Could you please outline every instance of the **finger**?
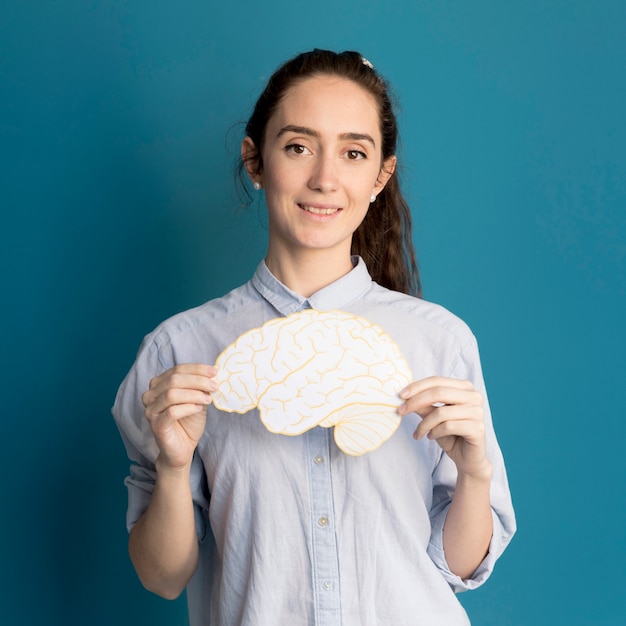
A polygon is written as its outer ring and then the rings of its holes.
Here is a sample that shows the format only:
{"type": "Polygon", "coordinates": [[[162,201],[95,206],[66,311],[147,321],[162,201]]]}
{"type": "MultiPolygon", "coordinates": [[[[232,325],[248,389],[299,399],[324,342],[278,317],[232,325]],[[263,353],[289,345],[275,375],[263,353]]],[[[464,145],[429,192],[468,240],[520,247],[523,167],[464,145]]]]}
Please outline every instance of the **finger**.
{"type": "Polygon", "coordinates": [[[177,375],[188,375],[211,378],[215,377],[217,373],[217,369],[214,365],[209,365],[193,363],[182,363],[184,364],[179,364],[167,370],[160,375],[153,378],[150,382],[150,389],[155,388],[170,378],[177,375]]]}
{"type": "MultiPolygon", "coordinates": [[[[150,399],[145,405],[145,414],[148,419],[152,419],[168,409],[180,405],[186,405],[191,404],[206,407],[212,402],[212,397],[211,393],[196,389],[174,388],[166,388],[163,392],[150,399]]],[[[145,396],[150,392],[146,392],[145,396]]]]}
{"type": "Polygon", "coordinates": [[[457,438],[461,438],[467,443],[476,446],[484,446],[485,442],[485,431],[483,422],[474,422],[466,420],[460,420],[456,421],[451,421],[440,424],[429,432],[428,437],[436,440],[457,438]]]}
{"type": "Polygon", "coordinates": [[[144,406],[147,406],[155,401],[159,397],[167,393],[170,389],[195,390],[210,394],[218,389],[218,383],[214,377],[209,377],[196,374],[188,374],[170,370],[165,377],[157,377],[161,380],[154,379],[151,381],[150,388],[143,394],[142,399],[144,406]]]}
{"type": "Polygon", "coordinates": [[[188,374],[176,372],[166,379],[161,382],[155,389],[156,393],[162,392],[168,389],[172,388],[204,391],[209,393],[216,390],[218,386],[217,380],[213,377],[209,377],[195,374],[188,374]]]}
{"type": "Polygon", "coordinates": [[[447,421],[462,420],[484,422],[484,414],[482,406],[470,405],[452,405],[443,405],[432,409],[429,414],[423,417],[418,427],[426,431],[431,430],[440,424],[447,421]]]}
{"type": "Polygon", "coordinates": [[[169,407],[164,411],[153,417],[150,421],[155,433],[162,433],[170,429],[176,422],[194,415],[206,412],[206,406],[193,404],[182,404],[169,407]]]}
{"type": "Polygon", "coordinates": [[[463,388],[459,387],[436,386],[430,387],[407,399],[398,409],[398,414],[403,415],[410,412],[414,412],[423,417],[429,415],[435,409],[445,405],[457,405],[478,406],[482,407],[483,403],[482,395],[471,386],[463,388]]]}
{"type": "MultiPolygon", "coordinates": [[[[419,439],[433,431],[442,425],[447,423],[454,424],[465,423],[474,424],[477,434],[484,433],[484,416],[482,408],[478,406],[456,405],[445,405],[432,410],[429,415],[423,418],[414,432],[415,439],[419,439]]],[[[462,437],[461,433],[450,432],[449,434],[458,434],[462,437]]]]}
{"type": "Polygon", "coordinates": [[[399,392],[400,397],[405,400],[432,388],[439,387],[449,387],[461,389],[473,389],[473,386],[471,382],[466,380],[437,376],[433,376],[413,382],[399,392]]]}
{"type": "Polygon", "coordinates": [[[468,443],[474,445],[479,445],[484,439],[484,430],[479,423],[472,422],[467,420],[452,420],[441,423],[431,430],[427,435],[429,439],[440,442],[444,440],[453,440],[457,438],[462,438],[468,443]]]}

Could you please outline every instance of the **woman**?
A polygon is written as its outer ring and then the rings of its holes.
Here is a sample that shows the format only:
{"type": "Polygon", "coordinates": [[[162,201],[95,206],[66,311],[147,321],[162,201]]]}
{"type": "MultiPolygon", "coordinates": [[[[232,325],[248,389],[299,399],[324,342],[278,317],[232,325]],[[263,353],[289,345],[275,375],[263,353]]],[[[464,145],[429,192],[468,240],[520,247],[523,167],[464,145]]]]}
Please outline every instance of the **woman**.
{"type": "Polygon", "coordinates": [[[270,228],[267,253],[250,282],[221,298],[171,318],[145,338],[136,362],[118,392],[114,414],[133,464],[129,478],[129,552],[144,586],[169,599],[187,589],[191,624],[305,625],[453,625],[470,623],[453,593],[482,584],[516,529],[502,457],[492,428],[475,339],[465,324],[444,309],[408,294],[420,290],[407,210],[396,176],[396,123],[385,83],[359,53],[315,50],[292,58],[273,74],[250,119],[242,146],[242,167],[257,191],[264,190],[270,228]],[[240,416],[216,410],[211,397],[217,390],[215,361],[224,348],[250,329],[306,308],[343,311],[372,320],[397,342],[416,380],[399,392],[401,424],[395,434],[376,450],[361,456],[348,456],[335,446],[330,428],[315,427],[294,438],[273,434],[262,426],[256,409],[240,416]]]}

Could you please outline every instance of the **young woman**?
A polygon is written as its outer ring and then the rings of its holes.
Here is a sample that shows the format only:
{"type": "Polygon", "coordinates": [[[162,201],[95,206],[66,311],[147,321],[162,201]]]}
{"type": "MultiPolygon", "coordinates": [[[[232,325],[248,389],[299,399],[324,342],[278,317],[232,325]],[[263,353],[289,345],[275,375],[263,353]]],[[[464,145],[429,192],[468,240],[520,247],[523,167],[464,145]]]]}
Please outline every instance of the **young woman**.
{"type": "Polygon", "coordinates": [[[397,181],[397,126],[385,82],[359,53],[315,50],[292,58],[275,72],[257,103],[242,144],[242,171],[259,193],[264,192],[269,222],[268,253],[249,282],[225,296],[167,320],[145,338],[136,362],[119,390],[113,412],[133,464],[129,478],[129,554],[145,587],[169,599],[187,589],[191,625],[237,625],[452,626],[470,623],[454,593],[484,583],[516,529],[502,456],[494,433],[484,387],[476,342],[467,326],[449,312],[418,297],[419,281],[411,240],[410,215],[397,181]],[[369,319],[396,340],[416,380],[399,391],[400,426],[390,439],[370,453],[351,457],[334,445],[331,428],[315,427],[293,438],[268,432],[255,409],[241,416],[217,410],[211,399],[217,390],[215,361],[224,348],[246,332],[270,320],[309,308],[343,311],[369,319]]]}

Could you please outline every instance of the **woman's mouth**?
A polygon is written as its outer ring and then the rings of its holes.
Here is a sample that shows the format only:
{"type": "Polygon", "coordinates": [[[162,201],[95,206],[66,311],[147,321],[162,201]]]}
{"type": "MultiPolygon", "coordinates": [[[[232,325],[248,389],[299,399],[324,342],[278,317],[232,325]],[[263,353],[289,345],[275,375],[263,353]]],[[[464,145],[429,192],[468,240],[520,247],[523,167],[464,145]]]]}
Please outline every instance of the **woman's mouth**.
{"type": "Polygon", "coordinates": [[[336,207],[323,207],[300,204],[298,206],[302,209],[310,213],[318,215],[330,215],[341,210],[340,208],[336,207]]]}

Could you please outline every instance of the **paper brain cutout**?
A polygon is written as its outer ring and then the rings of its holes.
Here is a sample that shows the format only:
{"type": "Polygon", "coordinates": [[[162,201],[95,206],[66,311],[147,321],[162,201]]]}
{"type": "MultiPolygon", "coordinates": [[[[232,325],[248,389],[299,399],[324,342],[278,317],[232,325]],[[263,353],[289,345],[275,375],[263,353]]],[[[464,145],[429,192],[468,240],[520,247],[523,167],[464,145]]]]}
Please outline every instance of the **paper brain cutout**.
{"type": "Polygon", "coordinates": [[[337,446],[348,455],[360,455],[376,449],[394,433],[401,420],[395,409],[402,403],[397,393],[412,381],[410,369],[396,344],[383,330],[366,319],[340,311],[322,312],[310,309],[281,318],[273,319],[259,328],[246,332],[224,350],[217,360],[219,391],[213,393],[214,404],[220,410],[244,414],[258,406],[262,423],[270,432],[288,435],[298,435],[316,426],[334,427],[334,436],[337,446]]]}

